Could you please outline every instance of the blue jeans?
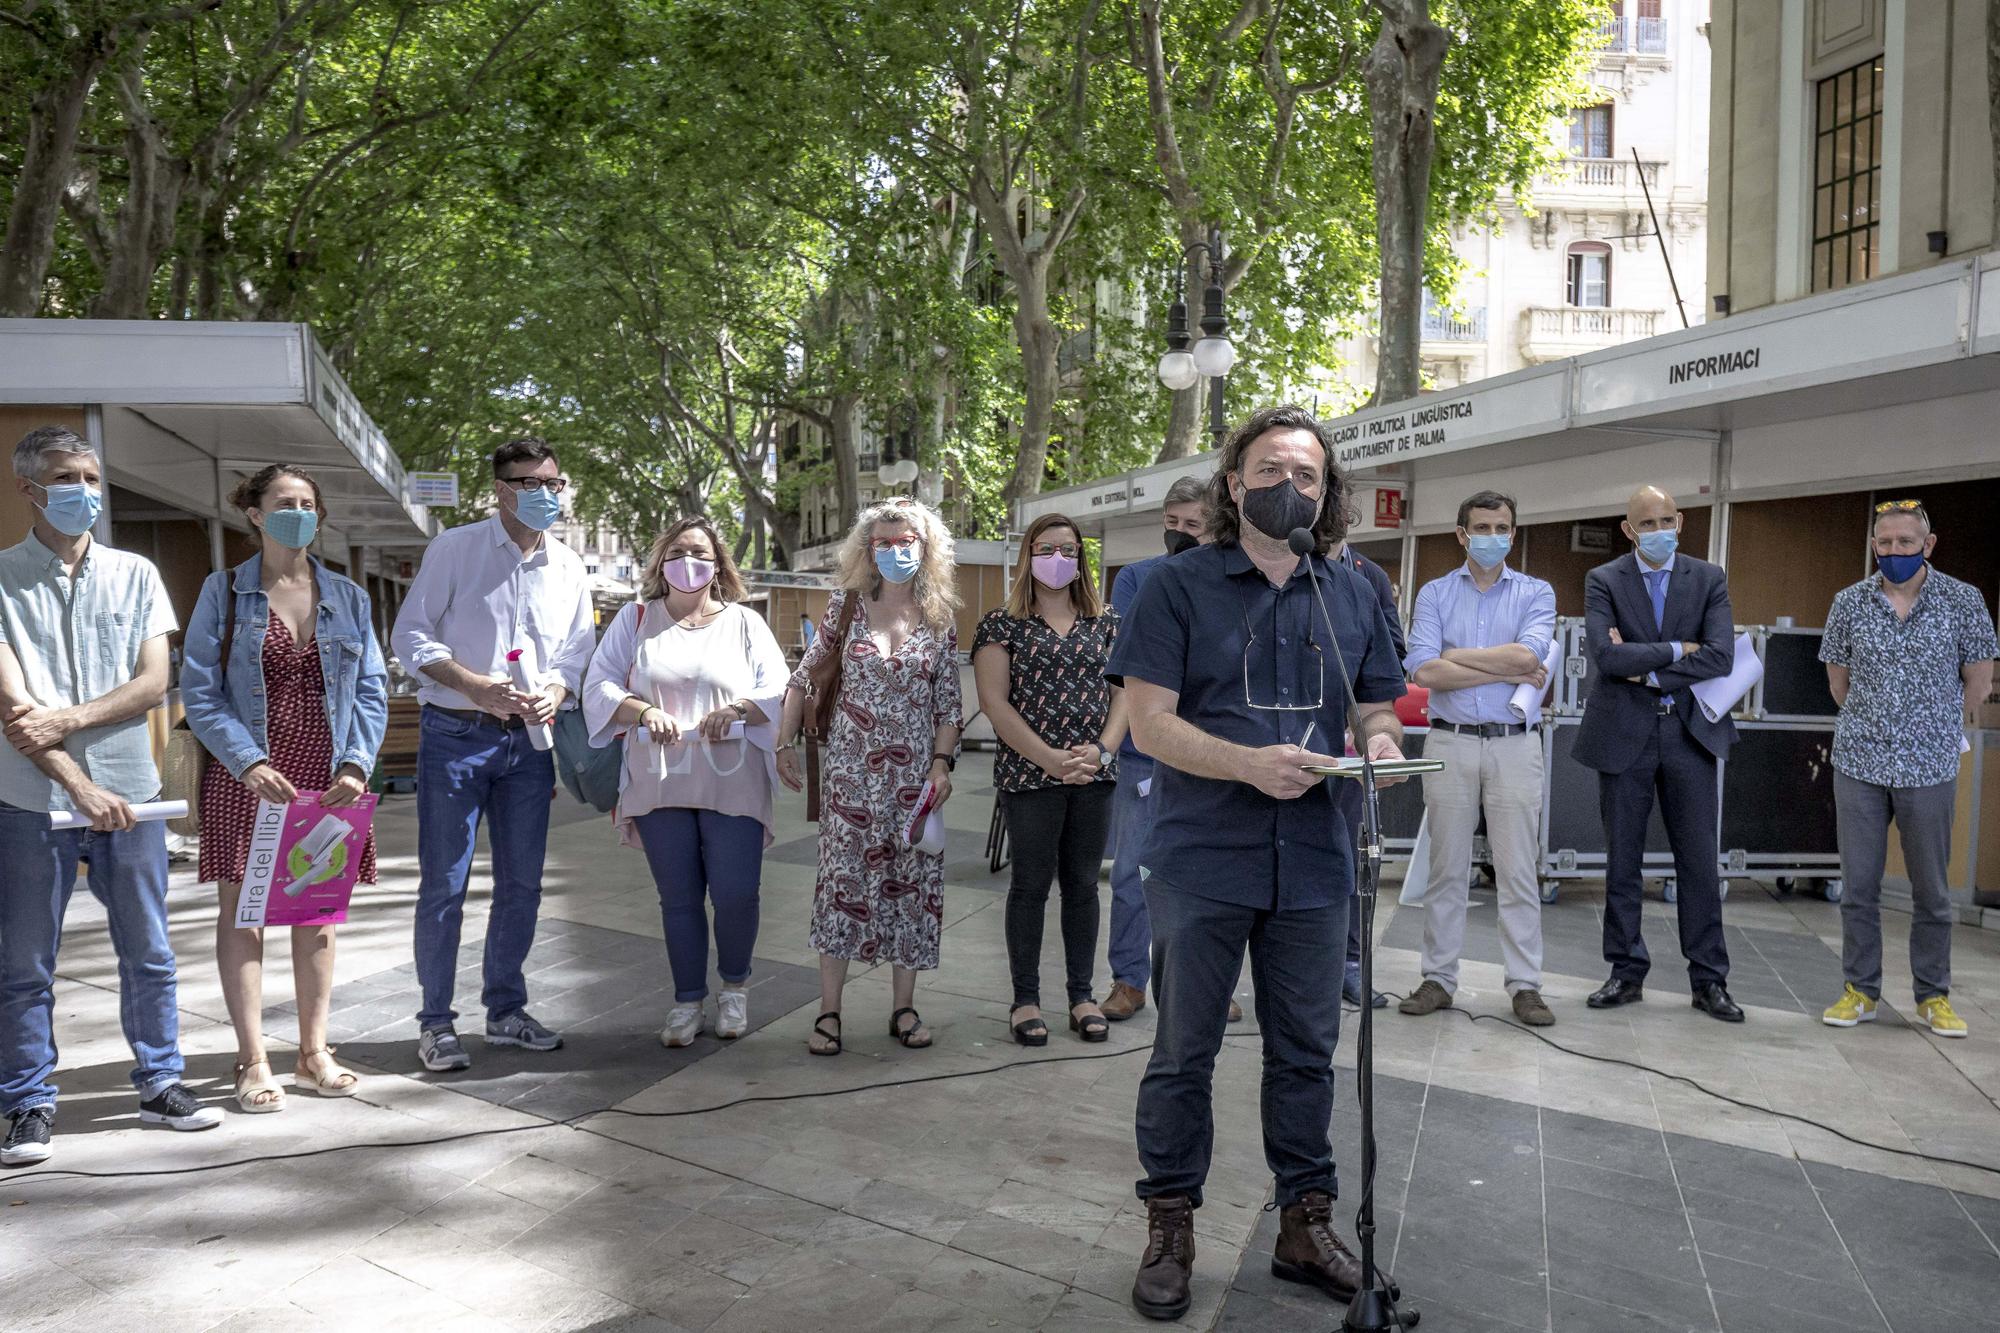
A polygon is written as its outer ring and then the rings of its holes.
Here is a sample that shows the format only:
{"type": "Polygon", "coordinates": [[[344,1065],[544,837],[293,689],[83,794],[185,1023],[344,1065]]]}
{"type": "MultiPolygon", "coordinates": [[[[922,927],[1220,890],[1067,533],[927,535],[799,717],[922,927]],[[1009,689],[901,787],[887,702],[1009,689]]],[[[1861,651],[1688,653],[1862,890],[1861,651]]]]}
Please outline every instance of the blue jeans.
{"type": "Polygon", "coordinates": [[[167,904],[168,863],[163,823],[147,821],[128,831],[107,833],[81,829],[51,830],[47,813],[0,805],[0,864],[5,866],[6,883],[0,890],[0,1117],[56,1102],[52,985],[64,916],[74,887],[79,858],[88,857],[88,887],[107,910],[110,936],[119,964],[121,1025],[137,1062],[130,1078],[143,1099],[180,1080],[184,1067],[178,1044],[175,959],[169,939],[167,904]]]}
{"type": "Polygon", "coordinates": [[[418,790],[420,886],[415,922],[415,960],[423,997],[418,1023],[424,1029],[449,1025],[458,1015],[452,1007],[465,893],[481,817],[490,814],[493,891],[485,941],[482,998],[489,1020],[499,1020],[523,1009],[527,1001],[523,965],[535,939],[555,775],[550,752],[535,751],[524,728],[505,729],[426,708],[421,715],[418,790]]]}
{"type": "Polygon", "coordinates": [[[755,818],[705,809],[658,808],[634,819],[659,894],[667,951],[678,1004],[698,1003],[707,996],[709,922],[704,900],[714,902],[714,934],[720,978],[728,985],[738,986],[749,978],[760,913],[759,895],[765,826],[755,818]]]}
{"type": "Polygon", "coordinates": [[[1121,777],[1116,783],[1113,805],[1113,838],[1114,856],[1111,877],[1112,898],[1108,947],[1108,962],[1113,979],[1143,992],[1150,981],[1151,931],[1144,888],[1139,872],[1140,859],[1150,828],[1151,801],[1139,795],[1137,780],[1121,777]]]}
{"type": "Polygon", "coordinates": [[[1212,1076],[1225,1031],[1227,1006],[1247,943],[1255,991],[1255,1011],[1263,1039],[1261,1115],[1266,1158],[1276,1182],[1277,1204],[1289,1207],[1310,1190],[1338,1191],[1328,1130],[1333,1108],[1333,1060],[1341,1014],[1340,980],[1350,898],[1319,908],[1280,912],[1246,907],[1197,896],[1151,876],[1145,888],[1154,937],[1153,960],[1158,1011],[1155,1045],[1137,1097],[1136,1136],[1145,1178],[1136,1184],[1139,1198],[1182,1194],[1199,1207],[1213,1146],[1212,1076]]]}

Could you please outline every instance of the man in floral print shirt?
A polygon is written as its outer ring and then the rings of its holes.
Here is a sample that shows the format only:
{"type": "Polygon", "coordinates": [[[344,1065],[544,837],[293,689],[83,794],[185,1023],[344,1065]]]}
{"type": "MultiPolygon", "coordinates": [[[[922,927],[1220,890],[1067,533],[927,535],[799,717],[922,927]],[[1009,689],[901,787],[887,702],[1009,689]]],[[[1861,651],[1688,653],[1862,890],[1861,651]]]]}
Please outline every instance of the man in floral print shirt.
{"type": "Polygon", "coordinates": [[[1994,623],[1980,591],[1928,564],[1938,540],[1925,509],[1915,500],[1891,500],[1875,506],[1872,537],[1878,572],[1838,593],[1829,614],[1820,652],[1839,711],[1833,759],[1842,878],[1843,994],[1822,1016],[1830,1026],[1851,1027],[1877,1018],[1882,970],[1880,895],[1889,822],[1898,826],[1913,896],[1910,949],[1917,1015],[1937,1036],[1964,1037],[1968,1027],[1949,1005],[1952,906],[1946,881],[1965,701],[1983,699],[1991,688],[1996,645],[1994,623]]]}

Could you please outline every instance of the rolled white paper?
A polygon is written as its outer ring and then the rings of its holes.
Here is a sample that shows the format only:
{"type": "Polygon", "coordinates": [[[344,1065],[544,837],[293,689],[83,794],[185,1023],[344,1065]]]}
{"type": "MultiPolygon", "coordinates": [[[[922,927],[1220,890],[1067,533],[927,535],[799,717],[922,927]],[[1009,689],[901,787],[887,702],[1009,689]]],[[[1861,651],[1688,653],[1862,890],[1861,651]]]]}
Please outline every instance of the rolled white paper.
{"type": "MultiPolygon", "coordinates": [[[[155,801],[132,804],[131,808],[136,820],[143,822],[183,818],[189,813],[187,801],[155,801]]],[[[86,816],[73,811],[50,811],[51,829],[62,829],[88,827],[90,822],[86,816]]]]}
{"type": "MultiPolygon", "coordinates": [[[[532,681],[521,649],[515,649],[506,654],[514,686],[518,692],[525,694],[539,693],[540,686],[532,681]]],[[[552,749],[553,741],[552,730],[548,724],[529,722],[526,727],[531,743],[537,750],[546,751],[552,749]]]]}
{"type": "Polygon", "coordinates": [[[1746,632],[1738,635],[1735,641],[1732,668],[1727,675],[1696,682],[1690,689],[1703,713],[1711,723],[1725,717],[1748,695],[1764,674],[1764,665],[1756,654],[1750,635],[1746,632]]]}
{"type": "Polygon", "coordinates": [[[1545,673],[1545,681],[1540,689],[1525,683],[1516,687],[1509,704],[1510,713],[1529,726],[1538,725],[1541,719],[1542,702],[1554,684],[1561,659],[1561,646],[1553,640],[1542,662],[1545,673]]]}

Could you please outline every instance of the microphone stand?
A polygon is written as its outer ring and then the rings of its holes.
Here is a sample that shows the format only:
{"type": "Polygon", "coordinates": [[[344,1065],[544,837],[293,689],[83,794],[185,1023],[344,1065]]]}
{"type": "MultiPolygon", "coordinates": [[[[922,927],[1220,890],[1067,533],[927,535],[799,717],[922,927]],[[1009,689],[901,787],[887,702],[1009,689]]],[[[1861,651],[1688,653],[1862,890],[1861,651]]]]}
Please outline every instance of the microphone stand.
{"type": "MultiPolygon", "coordinates": [[[[1392,1333],[1418,1325],[1421,1312],[1395,1308],[1401,1291],[1376,1267],[1374,1191],[1377,1157],[1374,1118],[1372,1006],[1373,923],[1382,859],[1379,806],[1372,758],[1364,741],[1360,746],[1363,817],[1356,880],[1356,908],[1361,911],[1360,948],[1360,1027],[1357,1044],[1357,1085],[1362,1143],[1362,1193],[1356,1216],[1356,1231],[1361,1251],[1362,1281],[1348,1305],[1341,1326],[1344,1333],[1392,1333]]],[[[1298,528],[1288,536],[1290,551],[1306,559],[1314,594],[1331,641],[1352,728],[1360,708],[1312,558],[1316,540],[1310,529],[1298,528]]]]}

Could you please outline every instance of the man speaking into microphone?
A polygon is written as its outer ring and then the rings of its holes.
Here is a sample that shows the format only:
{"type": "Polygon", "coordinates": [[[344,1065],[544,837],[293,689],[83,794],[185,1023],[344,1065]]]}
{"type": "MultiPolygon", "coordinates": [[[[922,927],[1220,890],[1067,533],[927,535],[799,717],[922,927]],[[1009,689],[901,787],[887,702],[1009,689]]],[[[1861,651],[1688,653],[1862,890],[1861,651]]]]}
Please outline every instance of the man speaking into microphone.
{"type": "Polygon", "coordinates": [[[1140,867],[1153,932],[1153,974],[1158,1007],[1156,1043],[1139,1093],[1136,1127],[1150,1235],[1133,1290],[1134,1307],[1151,1318],[1176,1319],[1189,1308],[1194,1209],[1200,1206],[1212,1148],[1211,1073],[1224,1036],[1227,1003],[1247,944],[1264,1058],[1260,1119],[1282,1221],[1272,1272],[1348,1301],[1360,1279],[1360,1264],[1331,1229],[1336,1180],[1328,1132],[1354,854],[1327,780],[1303,769],[1342,753],[1350,683],[1359,706],[1354,735],[1376,759],[1400,758],[1401,731],[1391,704],[1405,689],[1385,614],[1360,576],[1325,557],[1345,537],[1347,489],[1324,426],[1301,408],[1282,406],[1257,412],[1228,438],[1208,493],[1210,544],[1162,564],[1146,582],[1105,672],[1126,689],[1136,746],[1155,760],[1153,822],[1140,867]],[[1287,540],[1302,528],[1312,557],[1295,555],[1287,540]]]}

